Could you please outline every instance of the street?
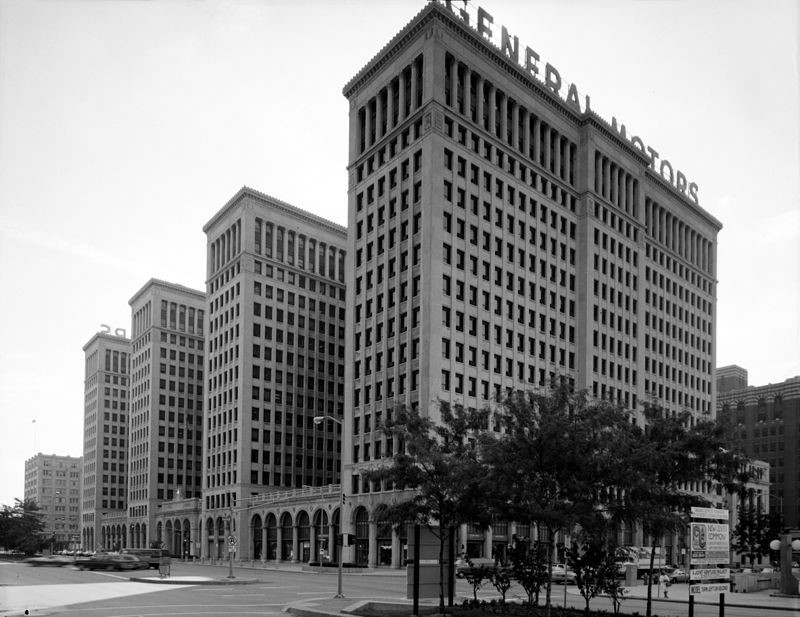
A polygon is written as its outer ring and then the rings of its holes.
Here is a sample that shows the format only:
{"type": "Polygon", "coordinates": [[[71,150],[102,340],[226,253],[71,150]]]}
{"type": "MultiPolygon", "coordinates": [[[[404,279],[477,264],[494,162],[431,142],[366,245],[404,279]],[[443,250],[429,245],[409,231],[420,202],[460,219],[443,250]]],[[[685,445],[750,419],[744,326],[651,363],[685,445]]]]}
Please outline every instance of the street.
{"type": "MultiPolygon", "coordinates": [[[[405,602],[406,580],[404,570],[374,570],[364,574],[349,574],[344,577],[345,600],[333,600],[337,584],[336,570],[327,573],[303,572],[296,566],[286,566],[282,569],[234,568],[236,580],[254,581],[250,584],[232,585],[162,584],[131,582],[130,578],[159,577],[155,570],[123,572],[89,572],[67,567],[63,568],[33,567],[16,563],[1,563],[0,568],[0,616],[29,615],[113,617],[133,616],[160,617],[179,615],[228,616],[278,616],[289,605],[332,611],[337,611],[365,599],[405,602]]],[[[749,594],[729,594],[724,615],[731,617],[751,617],[757,609],[759,617],[785,617],[800,611],[797,600],[772,598],[767,595],[749,594]]],[[[184,577],[203,577],[225,581],[229,570],[224,566],[204,566],[173,562],[171,581],[175,582],[184,577]]],[[[662,617],[686,617],[688,610],[684,585],[674,585],[670,592],[673,601],[653,600],[653,613],[662,617]]],[[[622,605],[623,612],[645,614],[645,599],[630,596],[622,605]]],[[[695,610],[696,617],[717,617],[720,611],[716,604],[696,603],[695,610]]],[[[575,586],[567,586],[567,605],[583,608],[583,600],[575,586]]],[[[472,597],[472,588],[466,581],[457,580],[456,602],[472,597]]],[[[524,592],[514,584],[506,595],[509,601],[524,601],[524,592]]],[[[478,593],[479,598],[489,600],[499,596],[487,582],[478,593]]],[[[553,604],[561,605],[564,600],[564,586],[553,586],[553,604]]],[[[591,601],[591,608],[611,610],[610,602],[603,597],[591,601]]],[[[634,588],[632,593],[643,594],[644,588],[634,588]]],[[[705,601],[716,602],[716,596],[705,601]]]]}

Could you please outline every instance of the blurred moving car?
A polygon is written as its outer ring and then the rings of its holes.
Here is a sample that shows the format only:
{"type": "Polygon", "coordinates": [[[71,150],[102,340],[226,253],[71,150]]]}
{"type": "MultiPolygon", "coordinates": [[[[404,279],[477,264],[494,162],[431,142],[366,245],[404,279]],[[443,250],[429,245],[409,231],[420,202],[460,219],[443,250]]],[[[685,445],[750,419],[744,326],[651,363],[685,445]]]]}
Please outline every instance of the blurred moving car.
{"type": "Polygon", "coordinates": [[[98,553],[92,556],[78,562],[78,567],[82,570],[86,569],[91,570],[99,569],[116,570],[122,570],[145,569],[149,568],[148,562],[134,555],[127,554],[105,553],[98,553]]]}
{"type": "Polygon", "coordinates": [[[488,558],[473,558],[468,560],[463,558],[458,558],[455,563],[456,577],[463,578],[470,573],[482,569],[495,567],[495,560],[488,558]]]}
{"type": "Polygon", "coordinates": [[[42,556],[27,558],[23,562],[31,566],[48,566],[59,567],[67,565],[74,565],[75,561],[71,556],[59,555],[52,555],[48,556],[42,556]]]}
{"type": "Polygon", "coordinates": [[[566,568],[564,564],[552,564],[551,581],[557,583],[576,584],[576,573],[566,568]]]}
{"type": "MultiPolygon", "coordinates": [[[[671,584],[689,582],[689,573],[679,568],[671,567],[666,567],[654,572],[653,583],[657,583],[662,570],[667,576],[671,584]]],[[[649,577],[649,573],[645,573],[642,577],[642,581],[647,582],[649,577]]]]}
{"type": "Polygon", "coordinates": [[[148,563],[148,567],[156,569],[159,568],[160,562],[163,557],[168,557],[169,553],[166,549],[154,548],[149,549],[133,548],[125,548],[120,551],[121,554],[128,554],[136,556],[148,563]]]}

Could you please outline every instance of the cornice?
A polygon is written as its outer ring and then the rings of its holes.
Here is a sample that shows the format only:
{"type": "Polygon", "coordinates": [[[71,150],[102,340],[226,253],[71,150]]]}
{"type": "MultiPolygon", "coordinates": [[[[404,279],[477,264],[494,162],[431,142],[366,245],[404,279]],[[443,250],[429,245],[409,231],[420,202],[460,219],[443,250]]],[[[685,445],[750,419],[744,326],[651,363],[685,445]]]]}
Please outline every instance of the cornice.
{"type": "Polygon", "coordinates": [[[172,283],[159,279],[151,278],[148,282],[143,285],[131,298],[128,303],[131,306],[152,287],[159,287],[168,291],[171,291],[192,296],[199,300],[205,301],[206,297],[206,293],[198,290],[187,287],[183,285],[172,283]]]}
{"type": "Polygon", "coordinates": [[[203,232],[207,234],[222,218],[238,205],[244,198],[249,197],[266,203],[273,208],[316,227],[325,229],[333,234],[342,236],[342,240],[346,242],[347,228],[342,226],[266,194],[244,185],[203,227],[203,232]]]}

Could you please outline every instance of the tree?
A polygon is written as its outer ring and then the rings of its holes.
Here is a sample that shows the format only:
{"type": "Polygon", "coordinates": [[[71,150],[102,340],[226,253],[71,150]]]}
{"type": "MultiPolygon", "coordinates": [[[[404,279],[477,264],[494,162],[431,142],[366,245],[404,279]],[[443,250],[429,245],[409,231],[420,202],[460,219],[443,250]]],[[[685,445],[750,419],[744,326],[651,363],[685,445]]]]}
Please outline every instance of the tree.
{"type": "Polygon", "coordinates": [[[617,578],[618,570],[616,547],[599,534],[582,534],[582,543],[574,542],[569,552],[569,562],[576,574],[576,583],[585,601],[585,614],[589,615],[589,609],[590,601],[598,595],[609,591],[612,586],[619,587],[617,578]]]}
{"type": "Polygon", "coordinates": [[[29,555],[36,553],[47,543],[43,535],[45,528],[38,506],[34,500],[25,500],[15,499],[14,506],[3,505],[0,511],[0,544],[8,550],[17,550],[29,555]]]}
{"type": "Polygon", "coordinates": [[[584,393],[573,393],[562,383],[546,393],[512,391],[503,401],[497,417],[506,430],[501,436],[485,435],[483,445],[486,493],[497,516],[509,520],[534,520],[545,539],[547,569],[545,605],[550,608],[553,543],[556,532],[587,525],[599,516],[613,519],[618,513],[607,508],[609,496],[626,481],[627,461],[626,453],[632,449],[631,423],[627,412],[606,402],[590,402],[584,393]]]}
{"type": "Polygon", "coordinates": [[[400,524],[410,521],[426,526],[439,540],[439,609],[442,614],[445,610],[444,589],[445,546],[452,528],[466,522],[488,524],[489,518],[483,505],[485,500],[480,490],[480,466],[478,462],[478,434],[486,426],[488,412],[469,410],[460,405],[453,406],[440,401],[438,408],[441,421],[437,422],[420,414],[418,410],[401,407],[394,409],[394,419],[388,420],[383,430],[388,438],[397,439],[398,446],[390,464],[369,472],[366,477],[371,481],[378,480],[398,488],[411,489],[409,498],[388,508],[386,513],[387,519],[400,524]]]}
{"type": "MultiPolygon", "coordinates": [[[[665,533],[685,530],[691,506],[709,506],[709,502],[701,495],[687,492],[686,487],[716,481],[730,491],[738,487],[747,479],[745,457],[731,450],[724,425],[713,421],[694,422],[690,411],[674,414],[667,413],[654,403],[649,403],[644,410],[646,424],[631,453],[629,489],[624,493],[626,511],[642,524],[646,535],[650,538],[650,573],[654,569],[655,550],[665,533]]],[[[652,576],[649,576],[646,615],[652,615],[652,576]]]]}
{"type": "Polygon", "coordinates": [[[754,504],[752,499],[748,499],[746,495],[742,493],[739,506],[737,523],[731,535],[731,546],[736,552],[740,553],[748,558],[752,567],[757,558],[770,554],[769,544],[773,540],[778,538],[783,528],[783,522],[780,513],[776,512],[765,513],[759,504],[754,504]]]}
{"type": "Polygon", "coordinates": [[[532,606],[537,605],[540,589],[547,582],[548,570],[546,550],[539,544],[529,548],[523,542],[518,542],[512,548],[509,555],[514,578],[525,591],[528,597],[528,604],[532,606]]]}

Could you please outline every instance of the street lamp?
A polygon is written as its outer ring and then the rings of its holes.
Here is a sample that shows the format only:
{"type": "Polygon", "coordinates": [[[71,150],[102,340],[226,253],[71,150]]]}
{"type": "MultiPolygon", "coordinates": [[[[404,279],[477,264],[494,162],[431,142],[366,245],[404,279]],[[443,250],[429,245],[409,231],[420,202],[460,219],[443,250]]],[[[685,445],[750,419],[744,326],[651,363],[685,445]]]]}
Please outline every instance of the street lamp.
{"type": "MultiPolygon", "coordinates": [[[[344,503],[345,499],[344,490],[344,481],[340,470],[340,493],[339,497],[340,511],[340,517],[339,534],[342,539],[338,557],[338,571],[337,592],[334,598],[345,598],[342,587],[343,571],[343,559],[344,537],[343,529],[344,517],[344,503]]],[[[331,420],[343,427],[343,421],[335,417],[328,415],[320,415],[313,418],[314,425],[319,425],[327,419],[331,420]]]]}
{"type": "Polygon", "coordinates": [[[780,581],[781,593],[789,595],[799,595],[798,588],[798,581],[794,576],[792,572],[793,551],[795,552],[800,551],[800,539],[792,539],[797,535],[796,530],[794,534],[790,533],[781,535],[779,539],[772,540],[769,545],[770,549],[774,551],[780,551],[780,581]]]}

